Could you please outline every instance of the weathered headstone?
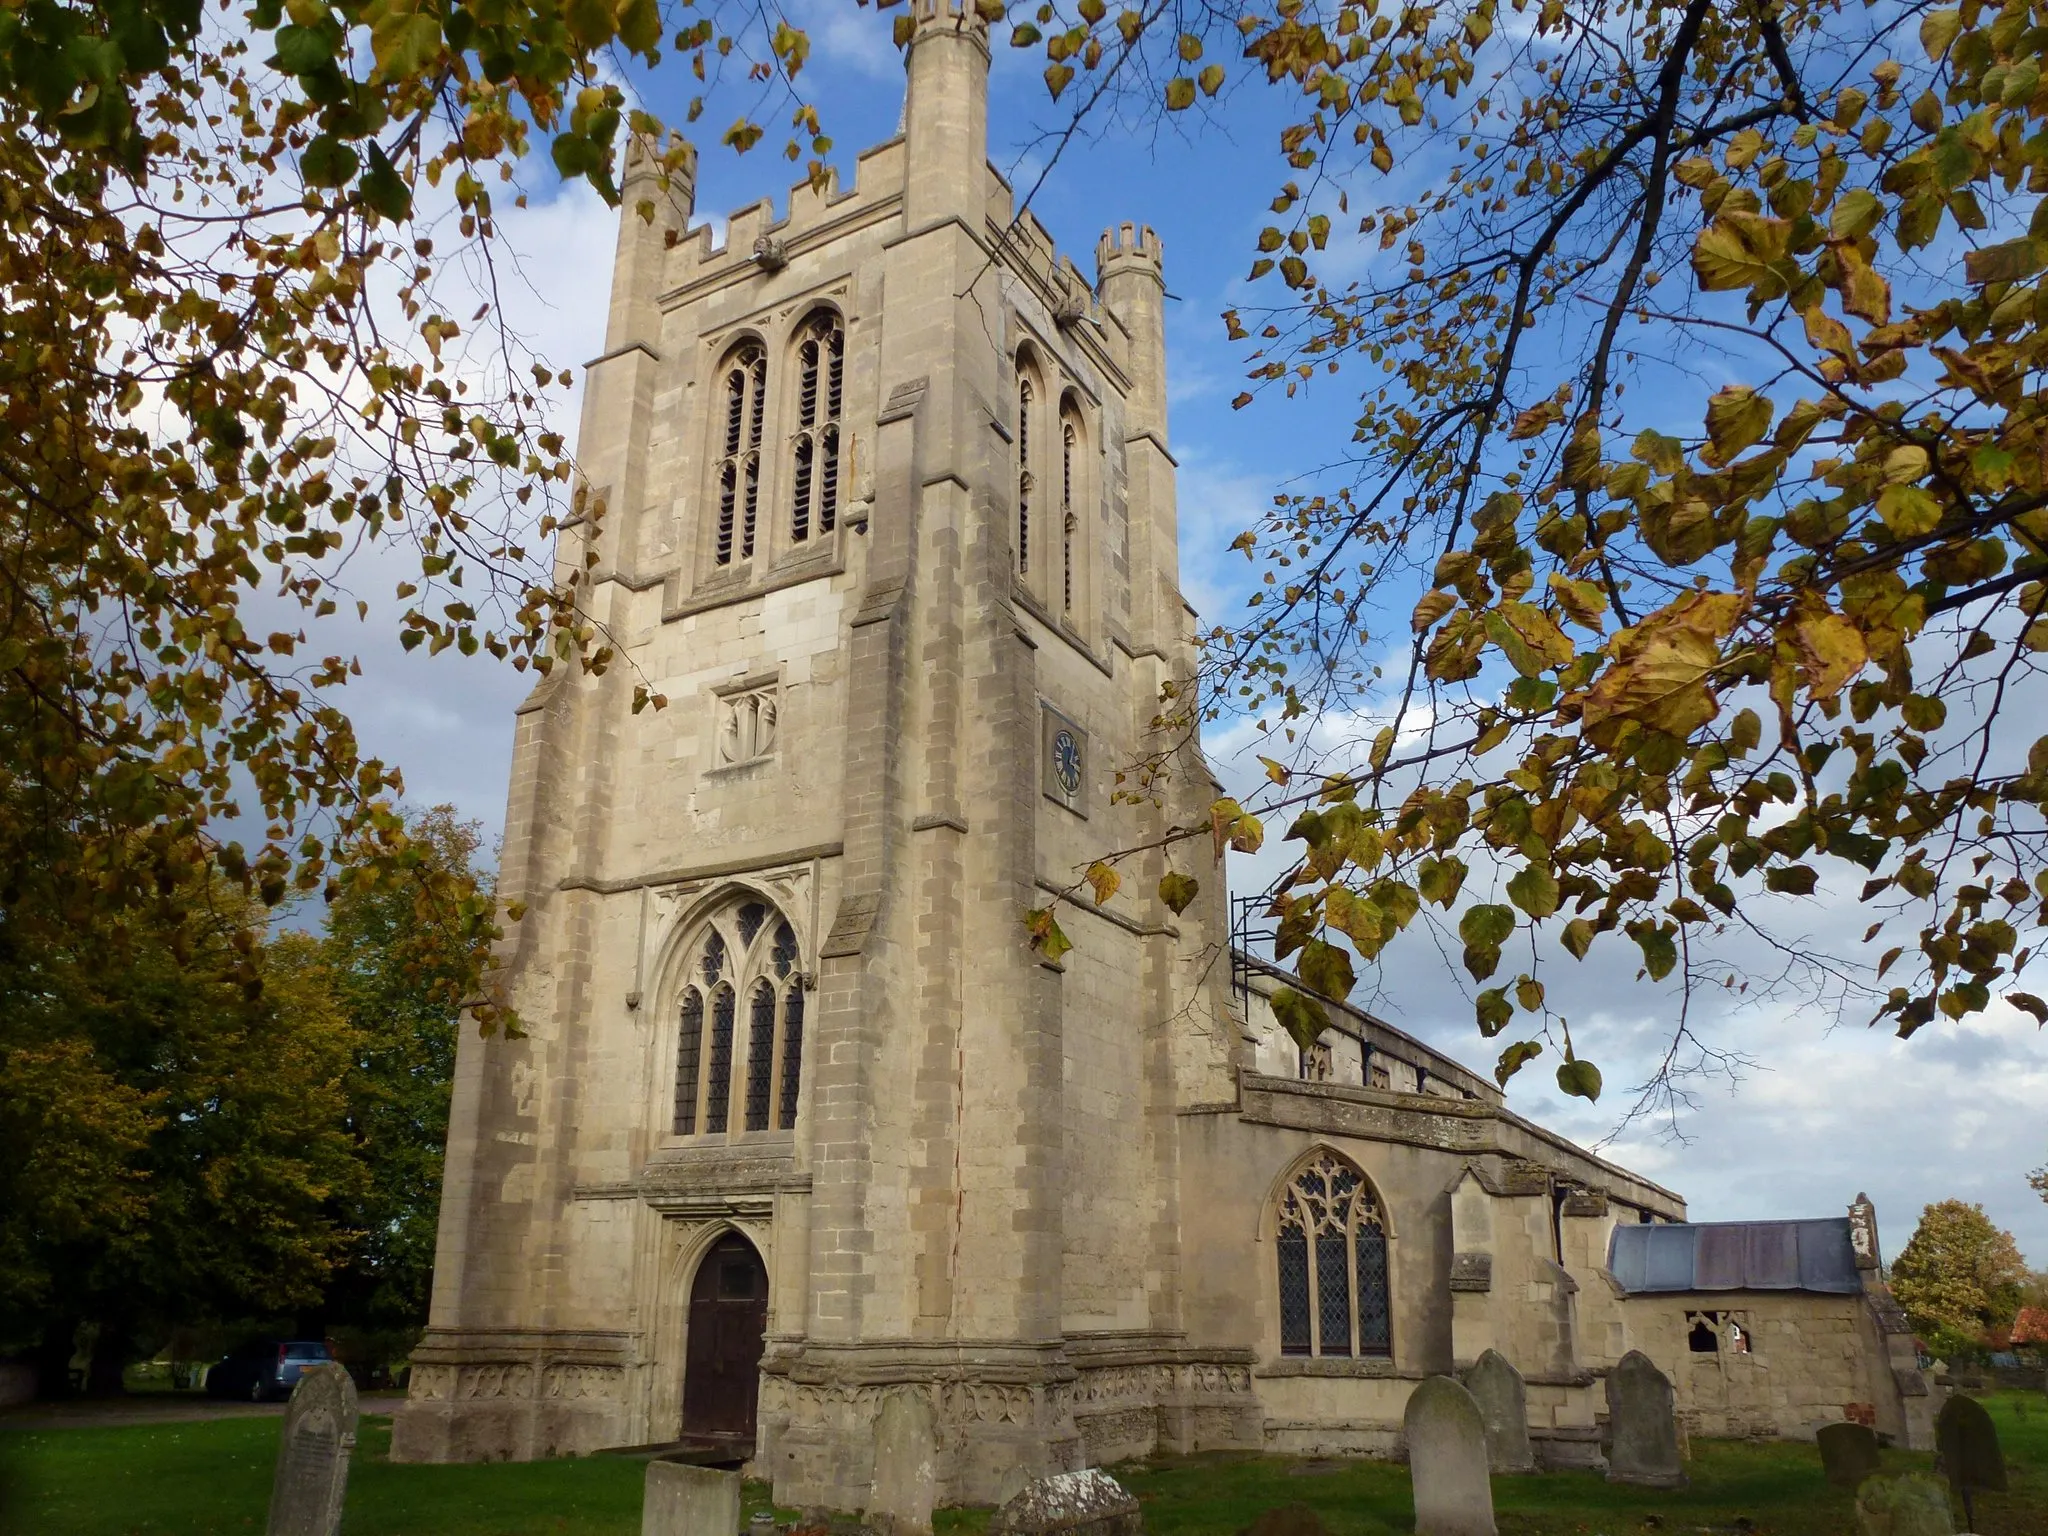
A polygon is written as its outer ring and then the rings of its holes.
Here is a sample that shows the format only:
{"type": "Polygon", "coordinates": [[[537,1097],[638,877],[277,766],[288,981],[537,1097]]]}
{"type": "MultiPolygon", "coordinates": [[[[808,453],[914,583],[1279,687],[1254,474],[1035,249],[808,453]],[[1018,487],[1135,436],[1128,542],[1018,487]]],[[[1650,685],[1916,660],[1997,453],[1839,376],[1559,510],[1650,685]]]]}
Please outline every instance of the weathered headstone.
{"type": "Polygon", "coordinates": [[[741,1474],[657,1459],[648,1463],[643,1494],[642,1536],[737,1536],[740,1526],[742,1483],[741,1474]]]}
{"type": "Polygon", "coordinates": [[[1827,1481],[1837,1486],[1854,1488],[1880,1468],[1879,1445],[1874,1429],[1859,1423],[1841,1422],[1822,1426],[1816,1433],[1816,1442],[1827,1481]]]}
{"type": "Polygon", "coordinates": [[[1143,1520],[1139,1502],[1113,1478],[1096,1468],[1033,1480],[999,1508],[988,1525],[989,1536],[1048,1536],[1051,1532],[1079,1536],[1142,1536],[1143,1520]]]}
{"type": "Polygon", "coordinates": [[[1942,1405],[1936,1420],[1936,1469],[1963,1500],[1966,1522],[1974,1529],[1974,1494],[1983,1491],[2005,1492],[2007,1488],[2006,1469],[1995,1426],[1982,1403],[1957,1393],[1942,1405]]]}
{"type": "Polygon", "coordinates": [[[356,1439],[358,1404],[356,1390],[344,1366],[324,1365],[305,1369],[286,1408],[267,1521],[266,1536],[335,1536],[340,1527],[351,1453],[356,1439]]]}
{"type": "Polygon", "coordinates": [[[1940,1480],[1918,1473],[1869,1477],[1857,1492],[1856,1510],[1861,1536],[1955,1536],[1947,1489],[1940,1480]]]}
{"type": "Polygon", "coordinates": [[[1484,1425],[1489,1467],[1495,1473],[1524,1473],[1536,1470],[1527,1423],[1526,1392],[1522,1376],[1500,1352],[1488,1349],[1460,1378],[1478,1405],[1484,1425]]]}
{"type": "Polygon", "coordinates": [[[1295,1504],[1264,1511],[1238,1536],[1329,1536],[1327,1527],[1315,1509],[1303,1504],[1295,1504]]]}
{"type": "Polygon", "coordinates": [[[1430,1377],[1411,1392],[1403,1420],[1413,1492],[1416,1536],[1495,1536],[1484,1421],[1472,1394],[1451,1377],[1430,1377]]]}
{"type": "Polygon", "coordinates": [[[1607,1481],[1656,1488],[1676,1488],[1686,1486],[1672,1384],[1641,1351],[1630,1350],[1609,1373],[1606,1383],[1609,1437],[1607,1481]]]}
{"type": "Polygon", "coordinates": [[[888,1393],[877,1417],[872,1489],[867,1508],[868,1521],[881,1536],[930,1536],[936,1485],[936,1419],[929,1397],[921,1390],[903,1389],[888,1393]]]}

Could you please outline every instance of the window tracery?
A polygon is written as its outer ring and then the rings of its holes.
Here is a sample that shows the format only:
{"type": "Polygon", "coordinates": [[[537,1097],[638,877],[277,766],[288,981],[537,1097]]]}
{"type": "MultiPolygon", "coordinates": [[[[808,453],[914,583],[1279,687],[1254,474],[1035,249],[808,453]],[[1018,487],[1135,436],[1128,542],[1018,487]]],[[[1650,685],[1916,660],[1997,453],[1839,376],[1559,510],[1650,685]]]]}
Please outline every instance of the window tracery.
{"type": "Polygon", "coordinates": [[[770,753],[775,745],[779,713],[777,690],[770,686],[719,696],[718,701],[718,754],[720,766],[730,766],[753,761],[770,753]]]}
{"type": "Polygon", "coordinates": [[[814,534],[830,533],[836,525],[840,493],[841,412],[843,399],[844,333],[838,317],[826,311],[807,323],[797,349],[797,429],[793,440],[791,540],[804,543],[814,534]]]}
{"type": "Polygon", "coordinates": [[[726,567],[738,559],[751,559],[755,550],[761,475],[760,451],[764,427],[767,378],[767,355],[759,343],[747,342],[730,354],[722,372],[724,407],[718,466],[718,514],[713,555],[716,566],[726,567]]]}
{"type": "Polygon", "coordinates": [[[1384,1212],[1360,1170],[1329,1153],[1320,1153],[1293,1176],[1280,1197],[1276,1245],[1279,1280],[1282,1355],[1302,1356],[1391,1356],[1391,1314],[1384,1212]]]}
{"type": "Polygon", "coordinates": [[[793,927],[767,902],[748,899],[714,918],[697,945],[678,1006],[674,1135],[721,1134],[734,1127],[747,1132],[794,1129],[798,1109],[804,1021],[804,980],[799,967],[799,949],[793,927]]]}

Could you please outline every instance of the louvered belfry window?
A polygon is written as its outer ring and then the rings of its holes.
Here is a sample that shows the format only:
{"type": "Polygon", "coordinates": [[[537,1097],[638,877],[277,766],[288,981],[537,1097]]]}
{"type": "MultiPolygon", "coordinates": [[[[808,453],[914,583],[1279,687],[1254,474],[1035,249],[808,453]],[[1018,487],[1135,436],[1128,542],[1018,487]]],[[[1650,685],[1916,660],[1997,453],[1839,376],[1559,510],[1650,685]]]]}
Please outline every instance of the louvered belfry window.
{"type": "Polygon", "coordinates": [[[1075,477],[1079,438],[1078,424],[1071,418],[1063,415],[1061,441],[1062,601],[1062,614],[1072,617],[1075,599],[1076,536],[1078,530],[1075,477]]]}
{"type": "Polygon", "coordinates": [[[839,318],[828,313],[817,316],[805,326],[797,350],[797,428],[793,442],[791,540],[799,544],[835,529],[841,490],[841,419],[844,391],[844,334],[839,318]]]}
{"type": "Polygon", "coordinates": [[[1388,1258],[1384,1213],[1358,1169],[1329,1153],[1321,1153],[1296,1173],[1281,1196],[1276,1240],[1282,1355],[1333,1357],[1387,1357],[1392,1353],[1388,1258]]]}
{"type": "Polygon", "coordinates": [[[718,511],[714,545],[714,564],[723,567],[754,555],[757,533],[761,472],[760,451],[764,429],[767,376],[767,355],[757,343],[748,342],[730,354],[722,371],[723,418],[720,430],[718,472],[718,511]]]}
{"type": "Polygon", "coordinates": [[[677,1136],[794,1129],[799,1108],[805,1004],[799,947],[793,927],[766,901],[747,899],[716,915],[697,939],[679,1003],[673,1132],[677,1136]]]}
{"type": "Polygon", "coordinates": [[[1032,381],[1019,365],[1018,402],[1016,439],[1018,474],[1017,511],[1017,570],[1020,575],[1028,575],[1030,570],[1031,501],[1034,487],[1030,466],[1030,442],[1034,396],[1032,381]]]}

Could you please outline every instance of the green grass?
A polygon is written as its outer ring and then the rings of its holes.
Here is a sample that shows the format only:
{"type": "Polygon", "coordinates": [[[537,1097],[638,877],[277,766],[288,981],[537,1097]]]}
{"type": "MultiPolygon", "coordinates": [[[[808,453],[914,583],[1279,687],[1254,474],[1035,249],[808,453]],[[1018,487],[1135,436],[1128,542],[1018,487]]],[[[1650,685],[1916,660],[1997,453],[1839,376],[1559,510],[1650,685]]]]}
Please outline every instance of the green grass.
{"type": "MultiPolygon", "coordinates": [[[[262,1531],[280,1425],[270,1417],[127,1427],[0,1431],[0,1529],[8,1536],[224,1536],[262,1531]]],[[[1660,1529],[1674,1536],[1753,1531],[1762,1536],[1853,1536],[1852,1498],[1824,1483],[1811,1445],[1695,1441],[1686,1491],[1650,1492],[1612,1487],[1593,1474],[1562,1473],[1494,1480],[1496,1509],[1503,1536],[1638,1536],[1660,1529]]],[[[365,1418],[349,1488],[344,1536],[637,1536],[644,1462],[612,1457],[468,1466],[396,1466],[388,1461],[389,1420],[365,1418]]],[[[1406,1469],[1396,1464],[1214,1454],[1112,1468],[1143,1501],[1150,1536],[1232,1536],[1265,1510],[1298,1502],[1318,1511],[1334,1536],[1378,1536],[1413,1528],[1406,1469]]],[[[2048,1398],[2010,1393],[1988,1398],[2012,1472],[2012,1491],[1979,1499],[1977,1530],[1984,1536],[2048,1536],[2048,1398]]],[[[942,1511],[939,1536],[970,1536],[986,1527],[987,1510],[942,1511]]],[[[1889,1451],[1886,1470],[1927,1469],[1927,1456],[1889,1451]]],[[[766,1488],[749,1485],[747,1509],[760,1507],[766,1488]]]]}

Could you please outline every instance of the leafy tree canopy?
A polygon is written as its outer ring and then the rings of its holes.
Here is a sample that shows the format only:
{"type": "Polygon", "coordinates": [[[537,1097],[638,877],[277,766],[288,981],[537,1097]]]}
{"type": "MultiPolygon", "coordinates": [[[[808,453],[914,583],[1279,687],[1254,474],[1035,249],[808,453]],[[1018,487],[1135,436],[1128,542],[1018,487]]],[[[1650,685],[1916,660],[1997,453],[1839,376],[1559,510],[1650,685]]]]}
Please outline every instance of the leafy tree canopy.
{"type": "Polygon", "coordinates": [[[1890,1283],[1893,1294],[1922,1336],[1980,1342],[1995,1329],[2009,1327],[2019,1309],[2029,1275],[2011,1234],[1995,1227],[1978,1204],[1949,1199],[1926,1207],[1918,1227],[1891,1267],[1890,1283]]]}

